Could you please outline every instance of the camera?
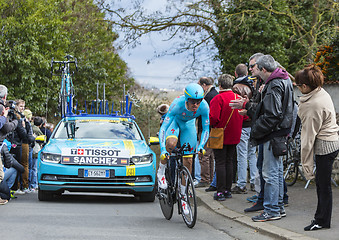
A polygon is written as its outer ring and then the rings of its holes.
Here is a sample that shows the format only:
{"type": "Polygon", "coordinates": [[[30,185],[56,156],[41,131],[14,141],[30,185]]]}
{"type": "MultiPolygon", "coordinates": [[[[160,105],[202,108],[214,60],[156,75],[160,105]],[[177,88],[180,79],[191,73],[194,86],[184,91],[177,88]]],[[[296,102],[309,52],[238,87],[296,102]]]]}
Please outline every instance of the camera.
{"type": "Polygon", "coordinates": [[[16,106],[16,102],[13,100],[7,100],[5,106],[11,108],[9,109],[13,109],[14,110],[16,106]]]}
{"type": "Polygon", "coordinates": [[[15,110],[16,104],[17,103],[13,100],[7,100],[5,106],[6,107],[10,108],[9,109],[8,114],[8,118],[11,122],[13,119],[17,119],[16,115],[15,115],[17,111],[15,110]]]}

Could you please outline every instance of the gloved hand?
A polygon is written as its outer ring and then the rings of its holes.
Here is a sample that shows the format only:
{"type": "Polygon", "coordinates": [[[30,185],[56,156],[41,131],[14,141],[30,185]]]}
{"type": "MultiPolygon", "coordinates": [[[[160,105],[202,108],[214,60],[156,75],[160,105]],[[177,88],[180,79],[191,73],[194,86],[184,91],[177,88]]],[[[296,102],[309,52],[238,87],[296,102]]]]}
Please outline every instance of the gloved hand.
{"type": "Polygon", "coordinates": [[[160,160],[164,160],[169,158],[169,153],[167,151],[163,151],[165,152],[162,152],[160,156],[160,160]]]}
{"type": "Polygon", "coordinates": [[[202,156],[206,154],[206,150],[203,148],[199,148],[198,151],[199,156],[202,156]]]}

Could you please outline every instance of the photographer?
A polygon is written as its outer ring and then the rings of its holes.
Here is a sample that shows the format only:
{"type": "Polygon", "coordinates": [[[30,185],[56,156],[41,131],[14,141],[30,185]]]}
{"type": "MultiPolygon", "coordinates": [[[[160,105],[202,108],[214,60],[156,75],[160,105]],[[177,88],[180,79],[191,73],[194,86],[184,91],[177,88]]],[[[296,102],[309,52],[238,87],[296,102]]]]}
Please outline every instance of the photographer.
{"type": "MultiPolygon", "coordinates": [[[[6,137],[6,135],[15,129],[16,129],[18,122],[15,118],[13,121],[9,122],[7,117],[9,113],[9,108],[5,106],[7,95],[7,87],[3,85],[0,85],[0,146],[3,146],[3,142],[6,137]]],[[[4,164],[7,164],[8,155],[5,154],[5,156],[1,154],[0,161],[0,204],[2,205],[7,203],[9,198],[9,189],[7,184],[5,180],[3,179],[5,178],[7,174],[4,174],[3,170],[3,163],[2,158],[5,162],[6,161],[4,164]]]]}
{"type": "Polygon", "coordinates": [[[14,106],[12,110],[7,106],[6,102],[7,94],[7,87],[3,85],[0,85],[0,114],[1,112],[0,121],[0,142],[1,146],[8,133],[9,133],[13,131],[17,128],[18,122],[14,114],[14,106]]]}

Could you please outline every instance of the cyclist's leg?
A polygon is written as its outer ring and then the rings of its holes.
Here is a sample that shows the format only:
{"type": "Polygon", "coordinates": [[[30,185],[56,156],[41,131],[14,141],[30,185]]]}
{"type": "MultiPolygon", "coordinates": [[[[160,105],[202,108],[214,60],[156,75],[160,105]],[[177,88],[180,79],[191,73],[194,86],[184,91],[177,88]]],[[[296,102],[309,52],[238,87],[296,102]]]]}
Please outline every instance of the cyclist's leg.
{"type": "Polygon", "coordinates": [[[180,121],[179,125],[181,133],[180,137],[180,141],[183,145],[185,143],[190,145],[191,147],[190,151],[186,151],[185,154],[190,154],[185,156],[184,155],[183,162],[184,166],[189,170],[190,174],[192,174],[192,170],[193,154],[195,153],[195,149],[197,144],[197,134],[195,125],[195,121],[194,119],[184,123],[180,121]]]}
{"type": "MultiPolygon", "coordinates": [[[[179,131],[179,127],[175,120],[174,120],[168,128],[165,135],[166,139],[166,150],[170,153],[172,152],[176,145],[178,140],[179,131]]],[[[167,184],[165,176],[165,174],[167,163],[168,158],[165,158],[160,160],[159,166],[157,174],[158,180],[158,186],[163,189],[165,189],[167,188],[167,184]]]]}
{"type": "MultiPolygon", "coordinates": [[[[180,141],[183,145],[185,143],[190,145],[191,147],[190,151],[185,151],[185,154],[190,154],[183,157],[183,165],[188,169],[190,174],[192,174],[192,168],[193,156],[197,142],[197,136],[194,118],[193,120],[186,122],[180,122],[179,124],[181,133],[180,137],[180,141]]],[[[181,190],[182,194],[184,194],[186,186],[186,182],[185,178],[182,178],[181,183],[181,190]]]]}

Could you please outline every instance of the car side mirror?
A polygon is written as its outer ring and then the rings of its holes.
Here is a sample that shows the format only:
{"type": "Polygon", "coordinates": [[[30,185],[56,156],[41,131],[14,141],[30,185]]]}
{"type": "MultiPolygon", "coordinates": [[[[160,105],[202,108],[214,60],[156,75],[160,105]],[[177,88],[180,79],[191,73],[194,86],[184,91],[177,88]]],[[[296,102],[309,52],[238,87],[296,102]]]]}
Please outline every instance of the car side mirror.
{"type": "Polygon", "coordinates": [[[35,140],[37,143],[41,143],[41,144],[46,142],[47,138],[46,135],[40,135],[36,137],[35,140]]]}
{"type": "Polygon", "coordinates": [[[150,137],[149,140],[149,145],[159,145],[159,138],[157,137],[150,137]]]}

